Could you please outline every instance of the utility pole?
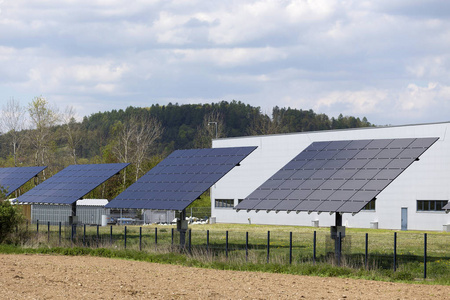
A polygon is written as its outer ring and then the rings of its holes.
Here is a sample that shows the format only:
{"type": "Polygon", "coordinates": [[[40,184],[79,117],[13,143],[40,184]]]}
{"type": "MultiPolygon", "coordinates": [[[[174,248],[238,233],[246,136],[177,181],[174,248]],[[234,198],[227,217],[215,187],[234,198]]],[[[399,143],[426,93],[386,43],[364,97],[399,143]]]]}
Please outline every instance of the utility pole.
{"type": "Polygon", "coordinates": [[[219,138],[218,137],[218,122],[208,122],[208,125],[215,124],[215,139],[219,138]]]}

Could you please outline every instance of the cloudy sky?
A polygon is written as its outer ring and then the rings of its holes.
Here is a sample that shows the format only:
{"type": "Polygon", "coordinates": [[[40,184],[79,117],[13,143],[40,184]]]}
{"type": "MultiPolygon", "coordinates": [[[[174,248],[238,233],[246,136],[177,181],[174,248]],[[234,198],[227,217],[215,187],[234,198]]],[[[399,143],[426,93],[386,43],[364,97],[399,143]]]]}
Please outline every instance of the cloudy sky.
{"type": "Polygon", "coordinates": [[[273,106],[309,109],[336,117],[340,114],[365,117],[377,125],[450,121],[450,0],[378,0],[374,1],[350,0],[247,1],[243,0],[204,1],[188,0],[128,0],[0,0],[0,102],[3,106],[12,97],[24,105],[40,94],[62,109],[71,104],[80,116],[130,106],[149,106],[155,103],[205,103],[238,100],[261,108],[263,112],[270,113],[273,106]]]}

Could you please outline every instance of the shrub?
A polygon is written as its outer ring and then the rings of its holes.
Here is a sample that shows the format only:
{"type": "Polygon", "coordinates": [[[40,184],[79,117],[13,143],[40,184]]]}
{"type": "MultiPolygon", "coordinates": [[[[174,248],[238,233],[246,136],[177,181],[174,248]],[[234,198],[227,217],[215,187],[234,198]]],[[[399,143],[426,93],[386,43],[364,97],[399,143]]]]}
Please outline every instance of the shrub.
{"type": "Polygon", "coordinates": [[[0,243],[8,242],[12,242],[12,235],[16,229],[24,222],[24,218],[21,212],[15,207],[11,205],[9,201],[4,200],[0,202],[0,243]]]}

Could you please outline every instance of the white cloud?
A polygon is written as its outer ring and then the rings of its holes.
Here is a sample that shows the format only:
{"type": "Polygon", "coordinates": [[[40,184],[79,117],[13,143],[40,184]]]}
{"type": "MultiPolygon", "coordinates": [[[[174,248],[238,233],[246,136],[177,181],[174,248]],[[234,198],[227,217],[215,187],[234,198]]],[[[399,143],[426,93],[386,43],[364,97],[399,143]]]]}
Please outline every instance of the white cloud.
{"type": "Polygon", "coordinates": [[[74,103],[82,109],[81,114],[127,106],[132,97],[134,106],[147,105],[151,102],[206,102],[235,99],[270,110],[274,105],[316,110],[336,116],[340,113],[367,117],[376,124],[448,120],[450,76],[450,9],[450,5],[437,1],[403,1],[269,0],[179,1],[59,0],[31,1],[0,1],[0,100],[42,94],[61,103],[74,103]]]}

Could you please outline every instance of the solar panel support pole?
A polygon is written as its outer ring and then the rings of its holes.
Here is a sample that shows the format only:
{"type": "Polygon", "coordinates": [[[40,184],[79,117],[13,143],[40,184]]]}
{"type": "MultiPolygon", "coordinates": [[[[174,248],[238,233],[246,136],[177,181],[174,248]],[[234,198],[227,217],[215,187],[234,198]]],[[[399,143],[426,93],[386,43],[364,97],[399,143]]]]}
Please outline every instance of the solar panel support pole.
{"type": "Polygon", "coordinates": [[[342,245],[342,240],[345,236],[345,227],[342,226],[342,213],[336,212],[335,215],[335,226],[331,226],[331,238],[335,240],[335,256],[336,262],[339,266],[340,265],[342,245]]]}
{"type": "Polygon", "coordinates": [[[186,235],[188,224],[186,220],[186,211],[184,208],[180,213],[180,220],[177,221],[177,229],[180,233],[180,247],[183,249],[185,247],[186,241],[186,235]]]}

